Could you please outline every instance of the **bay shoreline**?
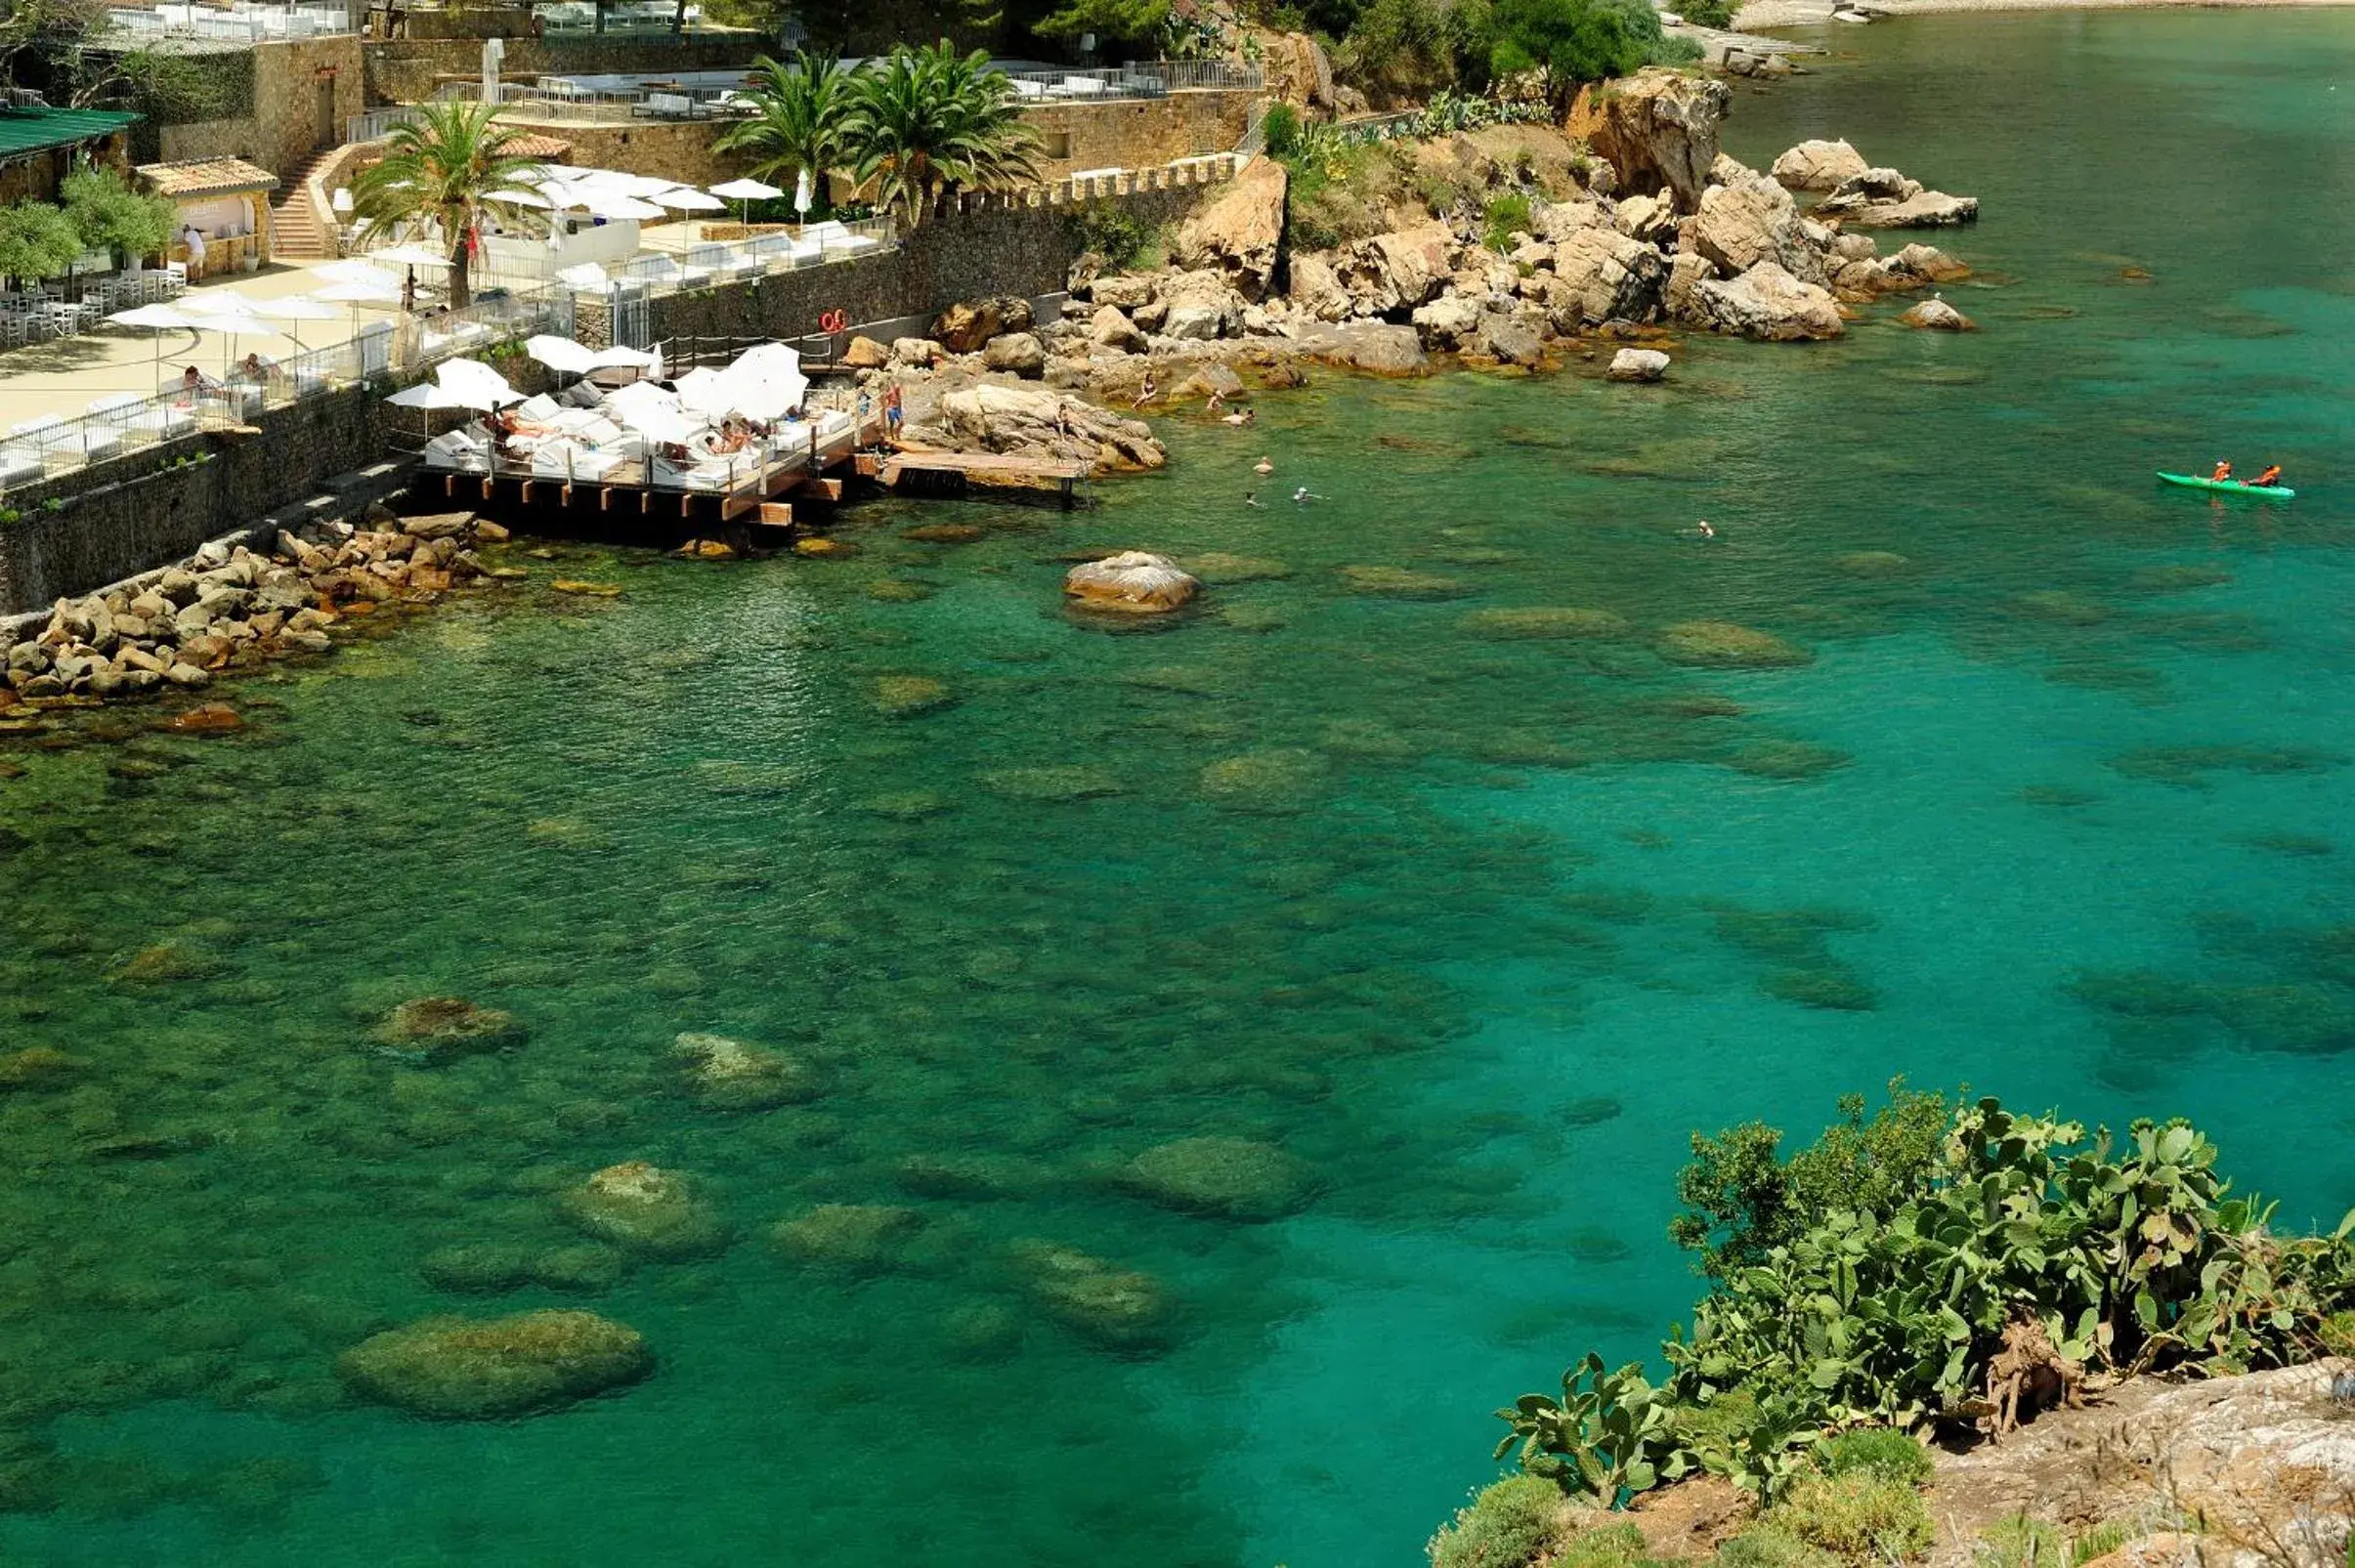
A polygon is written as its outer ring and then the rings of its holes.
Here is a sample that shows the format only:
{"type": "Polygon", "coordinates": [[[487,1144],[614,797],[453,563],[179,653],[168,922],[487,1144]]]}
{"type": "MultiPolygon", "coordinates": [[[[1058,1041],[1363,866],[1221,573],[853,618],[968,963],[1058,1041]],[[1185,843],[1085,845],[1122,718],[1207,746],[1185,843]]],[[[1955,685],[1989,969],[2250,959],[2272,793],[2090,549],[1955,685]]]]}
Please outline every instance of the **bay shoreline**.
{"type": "MultiPolygon", "coordinates": [[[[1870,9],[1890,19],[1954,13],[2051,11],[2062,10],[2102,11],[2132,10],[2342,9],[2355,4],[2355,0],[1869,0],[1870,9]]],[[[1734,29],[1748,31],[1831,23],[1834,0],[1752,0],[1738,9],[1731,23],[1734,29]]]]}

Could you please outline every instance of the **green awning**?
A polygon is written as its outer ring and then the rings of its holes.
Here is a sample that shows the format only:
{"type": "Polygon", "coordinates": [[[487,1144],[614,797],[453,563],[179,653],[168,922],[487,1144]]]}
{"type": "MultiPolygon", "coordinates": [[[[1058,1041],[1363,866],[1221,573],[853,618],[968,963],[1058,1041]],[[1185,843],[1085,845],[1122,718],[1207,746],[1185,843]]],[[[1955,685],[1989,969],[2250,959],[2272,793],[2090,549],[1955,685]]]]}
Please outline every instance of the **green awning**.
{"type": "Polygon", "coordinates": [[[0,108],[0,162],[50,149],[108,136],[143,117],[131,112],[93,109],[43,107],[20,108],[0,108]]]}

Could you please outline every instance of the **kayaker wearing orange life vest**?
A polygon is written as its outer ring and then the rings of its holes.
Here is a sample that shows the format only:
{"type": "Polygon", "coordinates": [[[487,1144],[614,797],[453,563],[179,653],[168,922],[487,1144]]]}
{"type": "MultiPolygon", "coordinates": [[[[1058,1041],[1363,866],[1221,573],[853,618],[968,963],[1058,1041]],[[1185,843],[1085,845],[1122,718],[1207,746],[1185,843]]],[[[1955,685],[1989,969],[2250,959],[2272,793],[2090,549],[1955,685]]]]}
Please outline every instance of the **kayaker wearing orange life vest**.
{"type": "Polygon", "coordinates": [[[2272,487],[2278,484],[2282,472],[2279,464],[2267,466],[2250,484],[2257,487],[2272,487]]]}
{"type": "Polygon", "coordinates": [[[2211,483],[2220,483],[2229,482],[2232,478],[2232,464],[2227,460],[2218,460],[2209,478],[2211,483]]]}

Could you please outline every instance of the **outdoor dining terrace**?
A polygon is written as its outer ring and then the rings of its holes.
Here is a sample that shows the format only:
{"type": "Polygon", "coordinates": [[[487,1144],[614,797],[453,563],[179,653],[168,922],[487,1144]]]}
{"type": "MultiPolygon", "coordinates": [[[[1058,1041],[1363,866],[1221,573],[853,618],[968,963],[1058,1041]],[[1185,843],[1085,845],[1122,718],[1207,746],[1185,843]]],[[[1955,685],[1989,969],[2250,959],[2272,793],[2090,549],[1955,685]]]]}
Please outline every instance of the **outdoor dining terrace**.
{"type": "Polygon", "coordinates": [[[137,39],[183,38],[232,43],[320,37],[355,32],[351,12],[337,4],[258,4],[243,0],[225,5],[162,3],[143,8],[112,7],[106,14],[110,30],[137,39]]]}

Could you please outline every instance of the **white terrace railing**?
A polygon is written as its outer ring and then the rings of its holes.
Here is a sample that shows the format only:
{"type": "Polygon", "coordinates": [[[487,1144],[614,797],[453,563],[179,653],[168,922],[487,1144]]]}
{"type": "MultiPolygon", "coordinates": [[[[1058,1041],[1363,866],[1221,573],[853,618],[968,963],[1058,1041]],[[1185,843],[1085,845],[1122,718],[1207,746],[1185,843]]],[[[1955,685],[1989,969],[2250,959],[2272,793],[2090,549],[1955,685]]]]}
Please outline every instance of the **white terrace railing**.
{"type": "Polygon", "coordinates": [[[1259,65],[1207,61],[1157,61],[1100,69],[1007,70],[1016,94],[1027,103],[1090,102],[1158,98],[1175,91],[1203,90],[1257,91],[1264,88],[1264,70],[1259,65]]]}
{"type": "Polygon", "coordinates": [[[411,122],[417,117],[417,109],[412,106],[390,106],[369,110],[346,121],[345,143],[365,143],[383,139],[396,126],[411,122]]]}
{"type": "Polygon", "coordinates": [[[226,9],[205,5],[165,3],[144,8],[114,7],[107,13],[111,30],[135,37],[174,37],[234,42],[328,36],[358,31],[350,13],[343,5],[328,3],[275,5],[235,4],[226,9]]]}
{"type": "Polygon", "coordinates": [[[570,336],[573,317],[571,296],[558,291],[538,296],[493,296],[457,311],[372,324],[349,341],[276,360],[252,377],[238,369],[224,382],[208,378],[197,388],[173,388],[146,398],[125,394],[97,400],[79,416],[49,415],[13,425],[0,440],[0,495],[205,434],[247,426],[259,415],[367,383],[391,384],[449,358],[484,350],[544,330],[570,336]]]}

